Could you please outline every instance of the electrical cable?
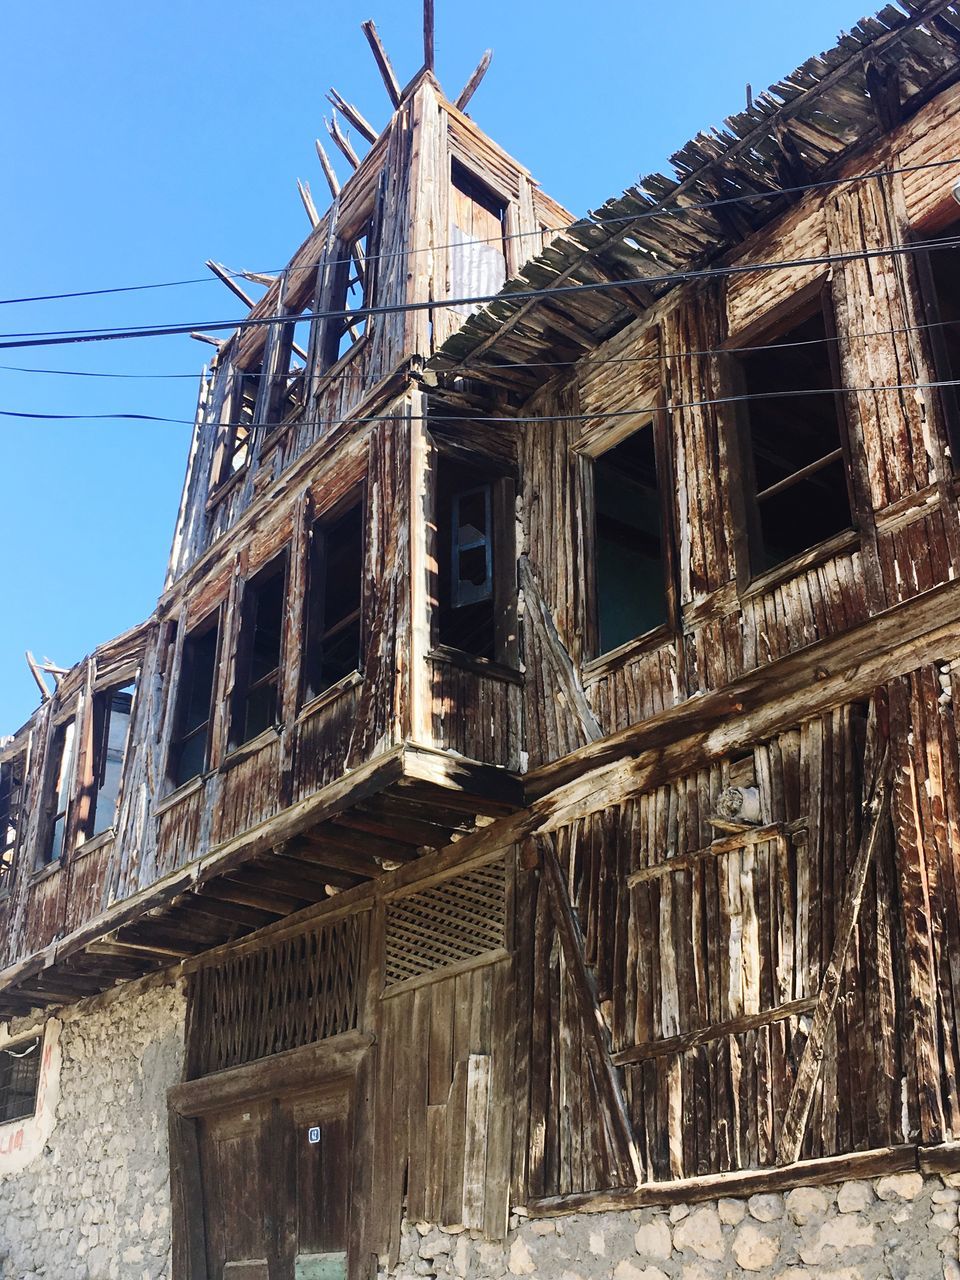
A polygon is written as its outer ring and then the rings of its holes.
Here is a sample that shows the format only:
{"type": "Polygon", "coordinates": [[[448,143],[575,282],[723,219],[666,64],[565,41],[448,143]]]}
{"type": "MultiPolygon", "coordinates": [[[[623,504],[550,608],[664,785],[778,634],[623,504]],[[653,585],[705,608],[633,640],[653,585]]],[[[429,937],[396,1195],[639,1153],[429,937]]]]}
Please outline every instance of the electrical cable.
{"type": "MultiPolygon", "coordinates": [[[[504,233],[497,237],[477,238],[471,242],[478,244],[492,244],[510,240],[529,240],[542,235],[563,235],[579,229],[641,222],[654,217],[681,216],[695,212],[705,212],[735,204],[775,199],[784,195],[799,194],[931,169],[960,166],[960,157],[871,171],[863,174],[765,191],[745,193],[704,202],[673,206],[657,205],[634,214],[605,218],[586,216],[560,228],[547,228],[542,232],[529,231],[504,233]]],[[[176,280],[0,299],[0,306],[16,305],[146,291],[213,283],[218,277],[211,275],[176,280]]],[[[366,261],[380,262],[422,253],[433,253],[455,248],[461,248],[463,244],[451,243],[367,255],[366,261]]],[[[250,275],[282,275],[292,264],[259,272],[225,271],[231,278],[248,280],[250,275]]],[[[323,266],[324,259],[297,265],[297,272],[323,266]]],[[[338,266],[350,262],[350,258],[326,259],[327,266],[338,266]]]]}
{"type": "Polygon", "coordinates": [[[954,236],[933,243],[905,243],[877,248],[795,258],[666,273],[656,276],[599,281],[453,298],[301,313],[295,316],[284,314],[225,321],[205,321],[183,324],[92,330],[58,330],[0,334],[0,350],[16,349],[187,334],[193,331],[241,330],[281,323],[297,323],[318,320],[351,320],[358,322],[374,317],[501,302],[511,303],[642,286],[678,284],[761,272],[822,266],[826,267],[890,256],[896,257],[939,249],[960,248],[960,237],[954,236]]]}

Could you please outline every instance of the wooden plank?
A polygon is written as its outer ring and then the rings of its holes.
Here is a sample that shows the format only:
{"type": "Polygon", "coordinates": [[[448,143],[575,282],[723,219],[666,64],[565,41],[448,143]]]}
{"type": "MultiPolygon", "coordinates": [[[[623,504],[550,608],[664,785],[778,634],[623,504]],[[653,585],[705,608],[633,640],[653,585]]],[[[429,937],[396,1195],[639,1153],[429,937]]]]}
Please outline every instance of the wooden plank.
{"type": "Polygon", "coordinates": [[[361,26],[372,51],[390,100],[394,108],[399,107],[401,100],[401,90],[397,78],[373,20],[363,21],[361,26]]]}
{"type": "Polygon", "coordinates": [[[757,1013],[748,1014],[673,1037],[650,1041],[625,1048],[611,1055],[613,1063],[618,1066],[641,1062],[658,1057],[684,1053],[691,1049],[715,1039],[757,1029],[810,1012],[816,1008],[817,1000],[813,997],[794,1001],[757,1013]]]}
{"type": "Polygon", "coordinates": [[[490,1054],[471,1053],[467,1060],[467,1071],[464,1134],[464,1158],[462,1204],[462,1221],[464,1226],[478,1230],[483,1230],[485,1215],[486,1168],[487,1162],[492,1069],[490,1054]]]}

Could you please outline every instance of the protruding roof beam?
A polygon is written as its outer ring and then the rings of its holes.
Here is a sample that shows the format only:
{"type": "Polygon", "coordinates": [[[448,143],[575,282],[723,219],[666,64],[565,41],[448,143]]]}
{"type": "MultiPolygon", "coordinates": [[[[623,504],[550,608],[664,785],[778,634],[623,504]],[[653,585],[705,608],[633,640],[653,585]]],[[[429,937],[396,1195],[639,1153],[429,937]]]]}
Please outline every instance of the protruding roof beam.
{"type": "Polygon", "coordinates": [[[360,162],[359,157],[347,138],[340,129],[335,110],[329,123],[325,121],[331,137],[342,153],[354,169],[358,169],[360,162]]]}
{"type": "Polygon", "coordinates": [[[253,283],[268,287],[272,286],[279,277],[273,274],[262,273],[245,270],[241,270],[233,273],[253,283]]]}
{"type": "Polygon", "coordinates": [[[191,331],[189,335],[192,339],[212,345],[218,349],[222,348],[227,343],[224,339],[198,331],[191,331]]]}
{"type": "Polygon", "coordinates": [[[318,157],[330,190],[332,198],[335,200],[339,194],[340,190],[340,184],[335,172],[323,146],[319,139],[315,139],[315,145],[318,157]]]}
{"type": "Polygon", "coordinates": [[[476,68],[456,100],[455,105],[459,111],[464,111],[481,83],[492,61],[492,50],[487,49],[476,68]]]}
{"type": "Polygon", "coordinates": [[[401,100],[401,92],[400,85],[388,56],[379,37],[374,21],[372,19],[364,22],[361,25],[372,51],[389,97],[394,108],[399,107],[401,100]]]}
{"type": "Polygon", "coordinates": [[[424,0],[424,19],[423,26],[424,48],[424,64],[426,69],[432,72],[435,67],[435,7],[434,0],[424,0]]]}
{"type": "Polygon", "coordinates": [[[314,203],[308,182],[297,179],[297,189],[312,227],[316,228],[320,221],[320,216],[314,203]]]}
{"type": "Polygon", "coordinates": [[[336,89],[331,88],[327,95],[328,101],[343,114],[349,123],[353,125],[366,140],[372,144],[376,142],[379,135],[377,131],[365,118],[355,106],[345,100],[336,89]]]}
{"type": "Polygon", "coordinates": [[[205,264],[218,279],[236,296],[250,308],[255,305],[254,301],[238,283],[226,267],[212,260],[208,259],[205,264]]]}

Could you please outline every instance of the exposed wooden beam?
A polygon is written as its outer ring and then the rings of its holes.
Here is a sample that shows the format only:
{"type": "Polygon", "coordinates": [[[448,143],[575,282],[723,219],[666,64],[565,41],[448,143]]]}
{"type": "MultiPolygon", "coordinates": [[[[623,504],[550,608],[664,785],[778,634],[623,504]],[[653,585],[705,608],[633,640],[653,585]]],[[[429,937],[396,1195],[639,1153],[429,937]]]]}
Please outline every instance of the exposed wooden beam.
{"type": "Polygon", "coordinates": [[[315,145],[318,157],[330,190],[332,198],[336,200],[340,191],[340,184],[329,158],[320,140],[315,138],[315,145]]]}
{"type": "Polygon", "coordinates": [[[26,660],[31,673],[41,693],[41,698],[44,703],[52,697],[52,694],[42,677],[40,665],[37,662],[29,650],[25,654],[26,660]]]}
{"type": "Polygon", "coordinates": [[[435,5],[434,0],[424,0],[423,38],[424,42],[424,64],[427,70],[432,72],[435,67],[435,5]]]}
{"type": "Polygon", "coordinates": [[[354,169],[358,168],[360,163],[358,155],[347,138],[340,129],[336,111],[334,111],[331,120],[325,122],[329,133],[334,142],[354,169]]]}
{"type": "Polygon", "coordinates": [[[370,46],[389,97],[394,108],[399,107],[401,100],[401,92],[400,85],[374,23],[373,19],[363,22],[361,26],[370,46]]]}
{"type": "Polygon", "coordinates": [[[366,140],[372,144],[376,142],[379,135],[377,130],[369,123],[356,106],[350,103],[335,89],[331,88],[327,95],[328,100],[358,131],[366,140]]]}
{"type": "Polygon", "coordinates": [[[315,228],[319,225],[320,217],[313,200],[308,182],[297,179],[297,189],[306,212],[313,228],[315,228]]]}
{"type": "Polygon", "coordinates": [[[215,336],[203,333],[199,331],[191,331],[189,335],[192,339],[212,345],[218,349],[222,348],[226,344],[226,340],[220,338],[215,336]]]}
{"type": "Polygon", "coordinates": [[[456,109],[464,111],[481,83],[491,63],[493,54],[492,49],[487,49],[455,102],[456,109]]]}
{"type": "Polygon", "coordinates": [[[233,274],[229,272],[227,268],[213,260],[209,259],[204,263],[218,279],[236,296],[250,308],[254,308],[255,302],[237,282],[233,274]]]}

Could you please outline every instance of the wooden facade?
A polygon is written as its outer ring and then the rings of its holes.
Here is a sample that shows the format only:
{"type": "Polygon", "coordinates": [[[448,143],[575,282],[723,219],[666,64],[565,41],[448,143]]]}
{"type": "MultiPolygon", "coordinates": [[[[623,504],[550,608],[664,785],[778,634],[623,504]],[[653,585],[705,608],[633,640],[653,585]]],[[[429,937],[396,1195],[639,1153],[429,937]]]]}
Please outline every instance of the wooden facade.
{"type": "Polygon", "coordinates": [[[190,991],[185,1079],[169,1095],[179,1275],[291,1275],[294,1257],[334,1257],[359,1277],[378,1253],[397,1261],[402,1216],[504,1236],[512,1205],[537,1215],[678,1201],[905,1169],[960,1170],[960,756],[953,679],[960,653],[957,379],[950,341],[960,155],[960,11],[940,0],[881,12],[676,159],[677,179],[652,178],[577,224],[440,93],[429,64],[404,91],[384,72],[396,113],[296,254],[207,372],[167,585],[153,618],[65,675],[38,714],[0,753],[22,791],[1,913],[0,1013],[67,1002],[149,969],[178,965],[190,991]],[[94,706],[137,675],[116,821],[96,835],[87,816],[100,779],[94,706]],[[77,741],[59,856],[49,853],[67,723],[77,741]],[[623,458],[643,477],[644,528],[614,485],[623,458]],[[355,558],[356,586],[328,586],[340,540],[355,558]],[[457,291],[461,280],[499,280],[509,281],[486,306],[457,291]],[[239,1198],[259,1225],[249,1240],[230,1233],[229,1204],[239,1198]],[[302,368],[291,362],[294,320],[308,313],[302,368]],[[351,334],[345,271],[364,293],[351,334]],[[303,1206],[339,1170],[319,1218],[303,1206]],[[279,590],[274,630],[256,620],[279,590]],[[207,692],[196,716],[184,688],[207,692]]]}

